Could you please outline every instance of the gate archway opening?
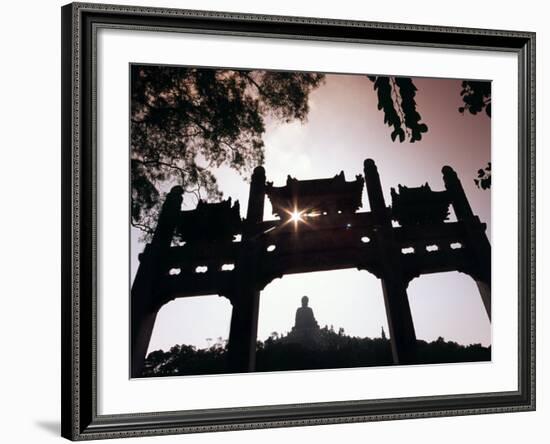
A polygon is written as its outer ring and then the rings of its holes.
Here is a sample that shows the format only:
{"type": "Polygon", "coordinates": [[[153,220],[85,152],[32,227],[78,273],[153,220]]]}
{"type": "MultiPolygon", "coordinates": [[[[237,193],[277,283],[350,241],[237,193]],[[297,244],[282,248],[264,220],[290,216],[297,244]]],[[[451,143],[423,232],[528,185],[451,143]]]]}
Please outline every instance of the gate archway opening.
{"type": "Polygon", "coordinates": [[[310,306],[320,327],[333,326],[335,331],[342,327],[346,335],[361,337],[380,337],[382,328],[388,333],[387,322],[382,291],[379,280],[373,274],[355,269],[338,270],[288,275],[274,280],[263,289],[260,296],[258,331],[258,340],[264,341],[273,333],[286,334],[294,327],[296,311],[303,296],[308,296],[310,306]]]}
{"type": "Polygon", "coordinates": [[[218,295],[207,295],[194,297],[176,299],[167,303],[159,310],[152,333],[147,355],[152,352],[159,349],[167,351],[174,345],[190,345],[200,349],[208,348],[215,343],[228,340],[232,308],[228,300],[218,295]]]}
{"type": "Polygon", "coordinates": [[[433,274],[429,274],[413,280],[408,286],[408,295],[417,338],[429,342],[434,341],[441,337],[448,341],[453,341],[465,345],[474,344],[491,345],[491,324],[478,293],[478,288],[475,281],[469,276],[456,271],[433,274]]]}

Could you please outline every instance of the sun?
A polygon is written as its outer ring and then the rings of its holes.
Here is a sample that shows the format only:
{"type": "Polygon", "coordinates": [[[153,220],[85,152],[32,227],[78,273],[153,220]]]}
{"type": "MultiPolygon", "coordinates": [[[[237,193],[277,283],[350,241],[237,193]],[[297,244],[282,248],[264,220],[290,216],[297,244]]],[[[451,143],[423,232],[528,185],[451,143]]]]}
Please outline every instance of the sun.
{"type": "Polygon", "coordinates": [[[297,223],[303,221],[302,217],[301,216],[301,212],[297,211],[299,210],[294,210],[291,214],[291,218],[289,219],[295,223],[297,223]]]}
{"type": "Polygon", "coordinates": [[[297,229],[299,223],[303,223],[307,225],[307,221],[304,219],[303,215],[307,213],[307,210],[300,210],[296,207],[295,206],[293,210],[289,209],[284,211],[289,215],[287,216],[289,216],[285,223],[293,223],[295,229],[297,229]]]}

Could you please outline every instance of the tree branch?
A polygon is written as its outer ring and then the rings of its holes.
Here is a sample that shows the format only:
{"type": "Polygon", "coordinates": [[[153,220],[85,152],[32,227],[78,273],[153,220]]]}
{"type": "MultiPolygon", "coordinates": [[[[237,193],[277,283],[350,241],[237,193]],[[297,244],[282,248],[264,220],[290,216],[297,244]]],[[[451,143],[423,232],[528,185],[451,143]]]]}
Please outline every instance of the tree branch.
{"type": "Polygon", "coordinates": [[[264,96],[268,96],[267,95],[263,89],[253,78],[251,75],[245,72],[245,73],[242,74],[257,88],[259,93],[264,96]]]}

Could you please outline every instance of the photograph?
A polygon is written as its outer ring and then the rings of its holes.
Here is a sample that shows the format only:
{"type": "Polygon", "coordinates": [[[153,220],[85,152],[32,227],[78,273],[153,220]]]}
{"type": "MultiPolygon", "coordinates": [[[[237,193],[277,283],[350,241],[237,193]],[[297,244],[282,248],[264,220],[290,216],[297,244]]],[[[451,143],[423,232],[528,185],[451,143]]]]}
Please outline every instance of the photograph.
{"type": "Polygon", "coordinates": [[[130,322],[128,360],[130,378],[178,377],[255,372],[274,372],[413,365],[466,365],[472,362],[491,362],[492,329],[491,320],[491,79],[411,77],[372,73],[317,72],[129,63],[129,152],[130,186],[128,231],[130,272],[128,290],[130,322]]]}

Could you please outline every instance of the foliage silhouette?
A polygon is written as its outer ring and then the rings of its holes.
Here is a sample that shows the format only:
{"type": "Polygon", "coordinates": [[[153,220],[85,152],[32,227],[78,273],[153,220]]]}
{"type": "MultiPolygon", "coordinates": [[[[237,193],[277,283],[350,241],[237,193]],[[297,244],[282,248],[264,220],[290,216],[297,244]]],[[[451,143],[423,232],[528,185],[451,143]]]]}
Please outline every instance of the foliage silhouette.
{"type": "MultiPolygon", "coordinates": [[[[393,142],[397,139],[402,143],[406,140],[412,143],[422,140],[422,134],[428,132],[427,124],[421,123],[421,115],[417,112],[415,97],[417,89],[411,78],[405,77],[371,76],[367,76],[374,84],[374,88],[377,93],[378,103],[378,109],[384,111],[384,123],[393,128],[390,136],[393,142]]],[[[474,116],[484,109],[489,119],[491,115],[491,83],[487,81],[463,81],[460,94],[465,106],[458,107],[458,111],[463,114],[467,111],[474,116]]],[[[491,185],[491,170],[489,161],[488,167],[478,171],[485,171],[474,181],[480,189],[489,189],[491,185]]]]}
{"type": "Polygon", "coordinates": [[[384,111],[384,123],[393,128],[391,135],[392,142],[398,138],[400,142],[408,141],[412,143],[422,140],[422,134],[428,131],[428,126],[420,122],[422,116],[417,112],[415,97],[417,89],[411,78],[403,77],[371,76],[367,76],[374,84],[374,88],[377,93],[378,101],[378,109],[384,111]]]}
{"type": "Polygon", "coordinates": [[[323,82],[324,75],[312,73],[263,71],[255,70],[220,70],[144,65],[133,65],[131,69],[132,90],[131,97],[131,130],[132,224],[150,235],[158,213],[161,191],[176,183],[184,188],[187,198],[217,200],[223,197],[211,169],[225,165],[247,177],[252,169],[264,162],[264,144],[262,139],[267,119],[289,122],[293,120],[305,121],[308,113],[308,95],[323,82]]]}
{"type": "MultiPolygon", "coordinates": [[[[265,342],[257,341],[256,364],[256,371],[310,370],[315,369],[344,368],[393,365],[390,341],[384,338],[358,338],[345,335],[342,328],[337,332],[326,327],[318,330],[322,340],[317,347],[306,346],[302,343],[290,341],[288,336],[273,333],[265,342]]],[[[176,345],[167,352],[160,350],[151,352],[146,359],[143,377],[149,377],[228,373],[226,365],[227,347],[220,341],[207,349],[200,349],[187,345],[176,345]]],[[[464,346],[452,341],[446,341],[440,337],[435,341],[429,342],[417,340],[417,364],[449,363],[486,361],[491,359],[491,347],[485,347],[479,344],[464,346]]]]}
{"type": "Polygon", "coordinates": [[[467,111],[474,115],[485,109],[487,116],[491,117],[491,83],[487,81],[463,81],[461,95],[463,99],[464,105],[463,107],[459,107],[459,112],[463,113],[467,111]]]}
{"type": "Polygon", "coordinates": [[[488,162],[487,166],[482,169],[478,169],[477,178],[473,180],[478,188],[484,189],[489,189],[491,186],[491,162],[488,162]]]}
{"type": "MultiPolygon", "coordinates": [[[[491,83],[487,81],[463,81],[461,95],[465,106],[459,108],[459,112],[463,114],[467,111],[474,115],[480,112],[484,109],[488,117],[491,117],[491,83]]],[[[488,166],[482,169],[478,170],[478,177],[474,181],[478,187],[484,190],[491,188],[491,163],[488,161],[488,166]]]]}

